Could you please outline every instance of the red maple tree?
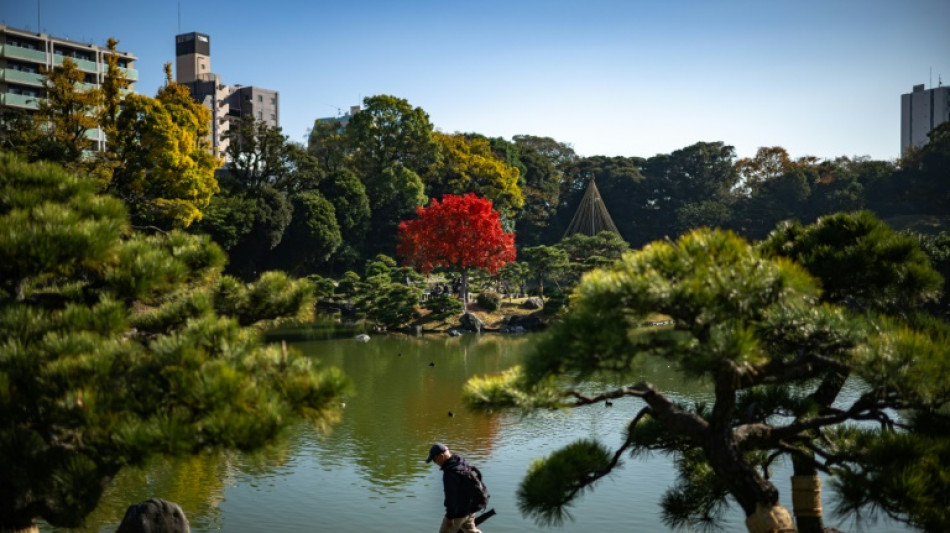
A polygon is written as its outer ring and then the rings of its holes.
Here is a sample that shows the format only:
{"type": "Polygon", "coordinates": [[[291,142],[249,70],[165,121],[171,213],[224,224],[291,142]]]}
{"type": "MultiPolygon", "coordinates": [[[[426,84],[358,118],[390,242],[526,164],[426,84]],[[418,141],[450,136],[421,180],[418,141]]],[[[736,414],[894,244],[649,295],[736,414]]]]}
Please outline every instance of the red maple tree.
{"type": "Polygon", "coordinates": [[[514,234],[505,232],[502,227],[499,213],[493,209],[492,202],[473,193],[462,196],[447,194],[441,200],[433,199],[428,207],[417,207],[417,218],[400,222],[398,231],[397,254],[403,258],[404,264],[412,266],[426,275],[436,268],[457,268],[462,274],[462,291],[463,303],[467,302],[469,269],[481,268],[493,273],[515,259],[514,234]]]}

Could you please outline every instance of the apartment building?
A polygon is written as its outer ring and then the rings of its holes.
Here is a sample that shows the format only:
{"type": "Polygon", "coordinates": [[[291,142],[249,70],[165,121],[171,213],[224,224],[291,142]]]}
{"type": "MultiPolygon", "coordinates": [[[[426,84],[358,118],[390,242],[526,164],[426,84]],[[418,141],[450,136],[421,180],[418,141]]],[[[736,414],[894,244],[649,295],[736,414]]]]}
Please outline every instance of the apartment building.
{"type": "MultiPolygon", "coordinates": [[[[106,58],[109,53],[108,49],[94,44],[77,42],[66,39],[0,25],[0,106],[21,109],[31,114],[37,110],[46,90],[46,80],[41,70],[60,66],[66,58],[70,58],[85,75],[84,86],[90,88],[97,87],[102,83],[108,68],[106,58]]],[[[134,82],[138,81],[138,73],[134,68],[136,57],[127,52],[117,51],[120,67],[131,82],[129,90],[134,91],[134,82]]],[[[101,130],[91,130],[86,134],[96,142],[99,149],[104,147],[105,139],[101,130]]]]}
{"type": "Polygon", "coordinates": [[[928,134],[936,127],[950,120],[950,87],[940,86],[926,90],[924,84],[914,85],[912,92],[901,95],[901,155],[910,147],[920,148],[929,142],[928,134]]]}
{"type": "Polygon", "coordinates": [[[195,32],[176,35],[176,81],[189,87],[195,100],[211,110],[213,120],[211,138],[212,151],[216,156],[225,157],[229,142],[227,135],[230,129],[230,121],[248,116],[274,127],[279,127],[279,92],[252,86],[233,85],[229,86],[222,82],[222,78],[211,70],[211,47],[209,35],[195,32]]]}

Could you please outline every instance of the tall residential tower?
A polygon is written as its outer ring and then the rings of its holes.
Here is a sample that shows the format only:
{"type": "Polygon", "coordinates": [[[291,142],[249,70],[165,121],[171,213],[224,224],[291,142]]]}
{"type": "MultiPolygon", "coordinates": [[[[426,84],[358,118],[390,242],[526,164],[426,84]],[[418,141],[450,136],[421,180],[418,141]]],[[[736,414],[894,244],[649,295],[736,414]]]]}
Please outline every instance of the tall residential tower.
{"type": "Polygon", "coordinates": [[[910,147],[919,148],[929,142],[928,134],[935,128],[945,122],[950,121],[950,87],[939,86],[936,88],[926,89],[923,84],[913,86],[913,92],[901,95],[901,152],[902,156],[910,147]]]}

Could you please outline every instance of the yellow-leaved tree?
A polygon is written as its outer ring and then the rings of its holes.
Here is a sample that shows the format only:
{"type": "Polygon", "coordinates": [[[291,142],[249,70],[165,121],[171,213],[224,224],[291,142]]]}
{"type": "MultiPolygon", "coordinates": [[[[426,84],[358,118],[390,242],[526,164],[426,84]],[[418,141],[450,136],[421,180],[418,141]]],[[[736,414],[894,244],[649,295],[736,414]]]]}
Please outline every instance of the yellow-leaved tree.
{"type": "Polygon", "coordinates": [[[166,64],[166,85],[160,89],[155,98],[134,94],[128,95],[116,120],[115,137],[110,144],[117,163],[107,189],[127,202],[134,224],[155,226],[163,229],[186,227],[202,217],[202,210],[209,204],[211,197],[220,190],[214,174],[221,162],[210,153],[208,139],[211,117],[209,110],[193,100],[187,87],[172,81],[170,65],[166,64]]]}
{"type": "Polygon", "coordinates": [[[458,195],[473,192],[491,200],[495,208],[506,218],[512,218],[524,205],[524,195],[519,185],[520,173],[519,169],[509,165],[496,156],[492,151],[489,140],[485,137],[461,134],[446,134],[437,132],[433,136],[440,146],[442,158],[433,167],[430,179],[426,183],[428,196],[434,197],[450,194],[458,195]]]}
{"type": "Polygon", "coordinates": [[[62,65],[42,70],[46,78],[46,89],[45,98],[38,98],[39,108],[34,118],[42,134],[33,148],[37,158],[55,162],[72,169],[80,169],[82,165],[83,153],[94,148],[94,142],[89,136],[89,132],[97,128],[96,114],[101,98],[101,91],[92,84],[87,84],[86,76],[72,59],[64,57],[62,65]]]}

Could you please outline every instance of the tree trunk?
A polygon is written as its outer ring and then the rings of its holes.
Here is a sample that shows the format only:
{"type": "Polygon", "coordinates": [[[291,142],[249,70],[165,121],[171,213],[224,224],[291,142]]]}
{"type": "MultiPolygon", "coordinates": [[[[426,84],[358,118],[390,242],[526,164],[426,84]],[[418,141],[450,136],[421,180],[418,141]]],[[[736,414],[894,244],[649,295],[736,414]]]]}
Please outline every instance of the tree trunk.
{"type": "Polygon", "coordinates": [[[812,474],[799,474],[799,460],[793,458],[795,474],[791,479],[792,483],[792,499],[795,518],[800,533],[824,533],[821,502],[820,480],[814,467],[810,464],[803,470],[811,470],[812,474]]]}
{"type": "Polygon", "coordinates": [[[742,508],[746,516],[746,523],[749,533],[778,533],[795,532],[794,523],[788,510],[778,504],[779,496],[777,488],[748,463],[739,451],[731,425],[731,416],[735,408],[736,398],[733,374],[728,368],[717,376],[715,388],[716,398],[705,437],[703,446],[706,457],[716,474],[726,482],[729,491],[742,508]]]}
{"type": "MultiPolygon", "coordinates": [[[[823,516],[822,516],[820,483],[814,462],[797,455],[792,455],[792,461],[794,474],[792,478],[793,494],[793,510],[800,533],[824,533],[823,516]]],[[[848,373],[838,372],[832,372],[825,377],[811,396],[812,400],[825,408],[830,407],[841,391],[848,377],[848,373]]]]}
{"type": "Polygon", "coordinates": [[[462,314],[467,313],[468,293],[468,271],[463,269],[461,276],[461,295],[463,303],[463,309],[462,314]]]}
{"type": "Polygon", "coordinates": [[[38,525],[34,525],[19,529],[0,529],[0,533],[39,533],[38,525]]]}

